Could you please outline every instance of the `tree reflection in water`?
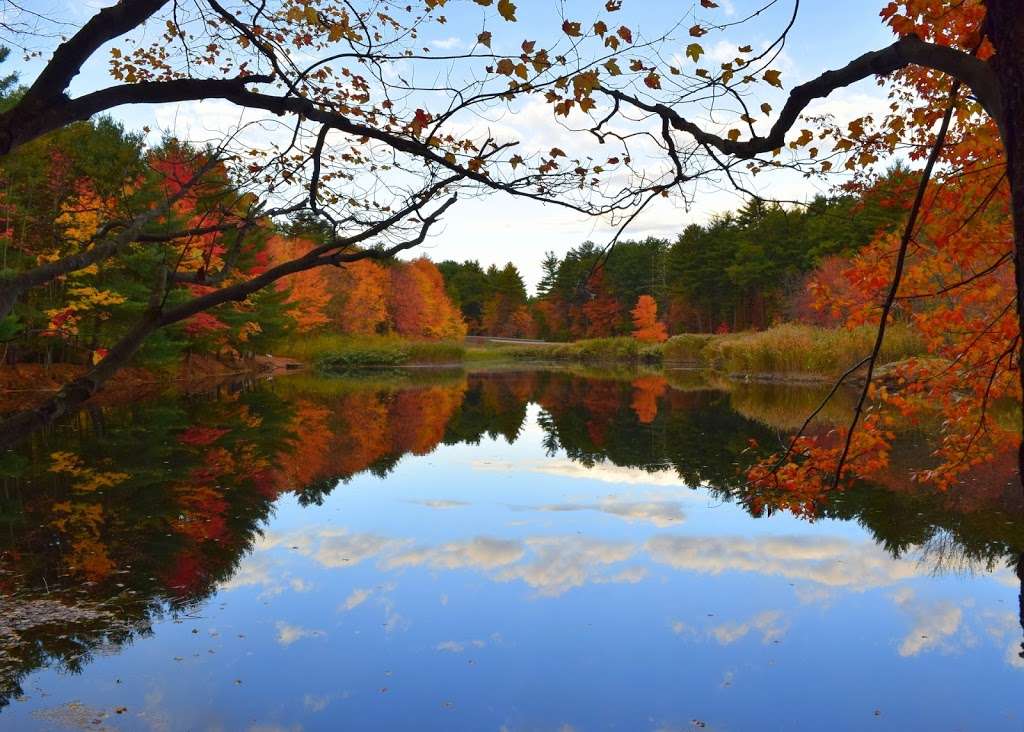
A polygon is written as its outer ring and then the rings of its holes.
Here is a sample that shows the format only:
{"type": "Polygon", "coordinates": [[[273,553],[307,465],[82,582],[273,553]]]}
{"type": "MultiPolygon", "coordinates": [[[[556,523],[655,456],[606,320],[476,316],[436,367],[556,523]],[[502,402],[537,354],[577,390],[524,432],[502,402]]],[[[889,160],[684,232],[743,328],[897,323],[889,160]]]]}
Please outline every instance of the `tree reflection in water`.
{"type": "MultiPolygon", "coordinates": [[[[1011,566],[1024,587],[1024,536],[1021,499],[1014,487],[1013,454],[975,471],[960,489],[938,493],[915,486],[906,476],[928,461],[928,444],[920,432],[908,430],[898,440],[889,471],[877,483],[831,495],[807,496],[750,492],[740,477],[760,446],[778,444],[778,431],[790,428],[821,398],[816,389],[762,385],[709,383],[686,371],[651,374],[556,371],[448,372],[328,379],[300,375],[272,382],[222,387],[206,394],[177,396],[92,409],[2,456],[0,507],[0,706],[21,693],[20,683],[31,671],[47,665],[79,673],[94,656],[146,636],[159,620],[187,615],[231,577],[259,537],[279,495],[290,491],[304,504],[314,504],[364,470],[385,477],[405,454],[426,455],[442,444],[477,444],[485,437],[517,441],[526,426],[528,404],[539,404],[544,447],[583,466],[606,464],[654,472],[672,469],[686,484],[739,504],[757,518],[783,509],[806,517],[857,521],[895,558],[916,550],[936,574],[1011,566]]],[[[823,430],[845,411],[841,402],[815,428],[823,430]]],[[[1019,611],[1024,625],[1024,588],[1019,611]]]]}

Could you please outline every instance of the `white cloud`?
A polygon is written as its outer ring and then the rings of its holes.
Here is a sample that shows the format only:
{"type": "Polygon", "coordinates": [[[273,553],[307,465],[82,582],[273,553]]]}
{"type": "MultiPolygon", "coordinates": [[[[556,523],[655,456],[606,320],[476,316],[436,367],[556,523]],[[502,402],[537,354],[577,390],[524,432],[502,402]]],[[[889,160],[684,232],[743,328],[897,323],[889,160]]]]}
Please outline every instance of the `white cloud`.
{"type": "Polygon", "coordinates": [[[642,502],[622,501],[613,497],[604,499],[595,504],[556,504],[540,506],[538,510],[553,512],[593,510],[611,515],[631,522],[638,521],[651,523],[660,528],[677,525],[684,521],[685,517],[678,503],[672,502],[642,502]]]}
{"type": "Polygon", "coordinates": [[[960,628],[963,618],[963,610],[949,602],[921,603],[916,601],[912,592],[904,591],[893,594],[893,599],[897,606],[908,612],[914,620],[914,625],[899,645],[899,655],[905,657],[915,656],[921,652],[938,648],[951,649],[950,641],[960,628]]]}
{"type": "Polygon", "coordinates": [[[788,622],[784,621],[782,611],[775,610],[762,612],[745,622],[741,623],[727,623],[716,626],[710,629],[709,634],[722,645],[727,645],[738,641],[753,631],[759,632],[763,643],[769,643],[779,639],[783,636],[788,628],[788,622]]]}
{"type": "Polygon", "coordinates": [[[288,646],[300,640],[308,638],[321,637],[327,635],[324,631],[317,629],[309,629],[296,625],[292,625],[284,621],[278,621],[275,626],[277,630],[277,642],[283,646],[288,646]]]}
{"type": "Polygon", "coordinates": [[[383,562],[385,567],[391,569],[424,565],[435,569],[458,569],[462,568],[493,569],[516,562],[523,556],[525,550],[521,542],[483,537],[478,537],[467,541],[453,542],[436,547],[412,549],[398,553],[383,562]]]}
{"type": "Polygon", "coordinates": [[[458,500],[442,499],[434,499],[430,500],[415,500],[410,502],[433,509],[446,510],[463,507],[470,505],[468,502],[458,500]]]}
{"type": "Polygon", "coordinates": [[[307,709],[313,712],[319,712],[324,710],[330,704],[331,698],[325,695],[321,695],[305,694],[303,700],[303,706],[307,709]]]}
{"type": "Polygon", "coordinates": [[[646,549],[654,560],[678,569],[714,574],[730,571],[754,572],[766,576],[776,575],[809,581],[830,587],[841,587],[858,590],[891,585],[925,572],[917,563],[908,559],[895,559],[879,546],[869,542],[855,542],[838,538],[781,536],[751,537],[655,536],[646,542],[646,549]]]}
{"type": "Polygon", "coordinates": [[[648,574],[648,569],[640,565],[627,568],[607,577],[598,577],[595,581],[599,583],[636,584],[644,580],[648,574]]]}
{"type": "Polygon", "coordinates": [[[295,592],[307,592],[314,588],[312,584],[300,577],[290,577],[283,564],[274,558],[264,553],[255,553],[245,559],[236,573],[220,586],[222,590],[235,590],[245,587],[261,587],[262,591],[259,596],[263,599],[279,596],[289,588],[295,592]]]}
{"type": "Polygon", "coordinates": [[[363,589],[356,589],[352,591],[343,604],[345,610],[352,610],[365,602],[373,593],[372,589],[365,588],[363,589]]]}
{"type": "Polygon", "coordinates": [[[354,566],[363,561],[400,548],[409,544],[409,540],[400,540],[383,537],[372,533],[353,533],[344,529],[311,527],[311,528],[284,534],[269,533],[258,543],[257,548],[261,550],[283,547],[296,551],[301,555],[314,558],[317,562],[326,567],[335,568],[354,566]]]}
{"type": "Polygon", "coordinates": [[[544,596],[556,596],[594,580],[613,581],[613,577],[598,574],[601,567],[625,561],[635,553],[635,547],[629,544],[578,537],[545,537],[526,540],[533,557],[531,561],[507,567],[497,574],[497,580],[521,580],[544,596]]]}
{"type": "Polygon", "coordinates": [[[475,470],[504,472],[513,471],[525,471],[556,476],[564,478],[588,480],[625,485],[640,485],[681,488],[689,488],[675,471],[671,469],[648,471],[637,468],[607,464],[597,464],[589,467],[567,459],[554,459],[552,460],[515,462],[478,460],[473,462],[472,466],[475,470]]]}
{"type": "Polygon", "coordinates": [[[826,605],[830,603],[834,596],[833,591],[819,586],[803,586],[795,588],[794,593],[801,604],[813,604],[826,605]]]}
{"type": "Polygon", "coordinates": [[[695,631],[686,623],[680,620],[675,620],[670,622],[669,627],[674,634],[684,636],[691,636],[695,635],[695,631]]]}
{"type": "Polygon", "coordinates": [[[463,42],[460,38],[453,36],[445,38],[431,41],[426,45],[432,49],[451,50],[463,46],[463,42]]]}
{"type": "Polygon", "coordinates": [[[487,645],[486,641],[478,639],[467,641],[463,641],[447,640],[439,643],[435,646],[435,650],[444,652],[457,653],[462,653],[468,647],[483,648],[487,645]]]}
{"type": "Polygon", "coordinates": [[[1021,635],[1022,631],[1019,617],[1013,613],[988,611],[981,614],[986,625],[984,630],[998,643],[1006,643],[1004,657],[1007,664],[1014,668],[1024,669],[1024,659],[1020,655],[1022,648],[1021,635]]]}

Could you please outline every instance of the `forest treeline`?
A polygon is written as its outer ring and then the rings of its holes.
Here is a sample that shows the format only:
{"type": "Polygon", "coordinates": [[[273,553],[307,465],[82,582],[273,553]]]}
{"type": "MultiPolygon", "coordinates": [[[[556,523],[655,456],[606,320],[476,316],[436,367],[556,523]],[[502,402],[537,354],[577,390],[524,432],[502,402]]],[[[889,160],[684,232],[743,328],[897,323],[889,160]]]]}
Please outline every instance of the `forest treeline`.
{"type": "Polygon", "coordinates": [[[439,263],[449,296],[459,307],[470,334],[564,340],[625,335],[639,331],[635,310],[645,296],[657,303],[656,316],[670,334],[758,329],[787,320],[834,326],[838,315],[813,308],[811,293],[815,288],[848,289],[852,286],[844,277],[848,258],[880,232],[892,228],[903,218],[911,177],[905,169],[896,168],[866,193],[819,196],[806,206],[786,206],[754,200],[737,211],[714,217],[707,224],[687,226],[674,240],[656,238],[619,242],[609,251],[589,241],[570,249],[562,258],[549,251],[542,262],[543,275],[534,297],[528,297],[524,280],[512,264],[484,269],[477,261],[439,263]]]}
{"type": "MultiPolygon", "coordinates": [[[[264,218],[251,228],[236,226],[255,199],[235,185],[228,165],[210,160],[209,153],[170,139],[148,149],[142,137],[107,118],[69,126],[22,147],[0,162],[0,278],[11,278],[38,265],[85,253],[111,234],[109,221],[129,221],[140,212],[170,206],[143,234],[121,244],[120,256],[100,260],[27,293],[0,323],[1,352],[6,362],[96,362],[128,331],[156,296],[165,298],[165,306],[200,295],[239,278],[251,277],[321,244],[324,234],[301,220],[279,222],[264,218]],[[152,283],[162,276],[185,286],[154,293],[152,283]],[[161,231],[191,232],[172,247],[161,239],[161,231]],[[187,186],[198,175],[201,183],[187,186]]],[[[409,338],[461,339],[466,331],[461,316],[446,294],[442,276],[434,264],[423,258],[409,262],[362,260],[343,266],[305,271],[237,302],[232,302],[156,332],[145,342],[138,359],[145,365],[168,364],[197,353],[233,358],[270,351],[287,336],[324,328],[359,334],[390,333],[409,338]]]]}
{"type": "MultiPolygon", "coordinates": [[[[898,168],[866,193],[819,197],[806,207],[754,202],[702,225],[689,225],[677,238],[619,242],[609,253],[589,241],[569,249],[562,258],[549,251],[542,264],[543,276],[533,296],[515,265],[482,267],[478,262],[366,260],[301,272],[240,302],[226,304],[155,333],[139,353],[143,364],[170,363],[195,352],[233,358],[272,351],[288,337],[313,331],[457,341],[467,334],[560,340],[634,334],[646,340],[663,340],[668,334],[761,328],[784,319],[828,323],[831,316],[809,307],[808,287],[844,288],[845,257],[900,218],[908,174],[898,168]]],[[[0,163],[0,276],[10,277],[33,266],[83,252],[109,233],[106,223],[173,201],[156,230],[123,245],[123,255],[98,262],[31,291],[0,324],[5,362],[94,362],[132,326],[154,296],[152,283],[162,271],[187,287],[169,288],[161,295],[169,300],[199,295],[221,285],[227,277],[252,276],[321,245],[330,232],[310,219],[262,220],[254,227],[231,226],[255,204],[251,195],[237,187],[228,164],[209,161],[209,153],[170,139],[146,148],[142,137],[107,118],[69,126],[21,148],[0,163]],[[194,232],[173,248],[160,241],[160,229],[194,232]],[[202,184],[185,187],[198,174],[202,184]]]]}

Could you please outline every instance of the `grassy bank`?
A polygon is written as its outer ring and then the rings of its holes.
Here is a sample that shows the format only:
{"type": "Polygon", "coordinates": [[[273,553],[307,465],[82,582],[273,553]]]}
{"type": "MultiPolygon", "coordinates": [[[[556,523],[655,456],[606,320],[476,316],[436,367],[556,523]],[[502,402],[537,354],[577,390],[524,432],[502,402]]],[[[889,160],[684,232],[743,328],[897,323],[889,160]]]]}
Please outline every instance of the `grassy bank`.
{"type": "MultiPolygon", "coordinates": [[[[765,331],[718,335],[704,334],[675,335],[663,344],[646,344],[629,337],[592,339],[563,343],[513,345],[497,344],[467,346],[463,343],[406,340],[395,337],[355,337],[325,334],[299,338],[281,346],[279,352],[326,372],[343,372],[372,367],[394,367],[416,365],[490,365],[536,362],[566,362],[586,364],[646,364],[685,365],[707,369],[721,374],[820,379],[835,377],[865,356],[871,349],[875,331],[867,326],[853,330],[816,328],[809,326],[786,324],[765,331]]],[[[879,364],[895,362],[924,352],[922,340],[906,327],[897,325],[889,329],[879,364]]]]}
{"type": "Polygon", "coordinates": [[[394,337],[356,337],[326,334],[295,339],[280,346],[277,354],[293,358],[325,372],[342,372],[371,367],[426,365],[521,363],[531,361],[564,361],[586,363],[623,363],[658,362],[661,357],[661,346],[644,344],[628,337],[595,339],[553,344],[467,346],[462,343],[406,340],[394,337]]]}
{"type": "Polygon", "coordinates": [[[475,348],[467,351],[467,361],[565,361],[585,363],[655,363],[661,360],[661,345],[642,343],[630,337],[610,337],[612,338],[589,339],[563,343],[536,344],[519,346],[498,346],[487,348],[475,348]]]}
{"type": "Polygon", "coordinates": [[[421,341],[407,340],[395,337],[360,337],[332,334],[321,334],[295,339],[279,346],[280,353],[327,372],[348,371],[366,367],[399,366],[422,364],[447,364],[460,363],[465,359],[466,349],[462,344],[442,341],[421,341]]]}
{"type": "MultiPolygon", "coordinates": [[[[787,323],[764,331],[721,335],[687,334],[672,337],[663,346],[663,362],[691,364],[728,374],[835,377],[870,353],[876,333],[874,327],[866,326],[853,330],[827,329],[787,323]]],[[[880,365],[924,354],[924,345],[920,337],[905,326],[895,325],[888,329],[880,357],[880,365]]]]}

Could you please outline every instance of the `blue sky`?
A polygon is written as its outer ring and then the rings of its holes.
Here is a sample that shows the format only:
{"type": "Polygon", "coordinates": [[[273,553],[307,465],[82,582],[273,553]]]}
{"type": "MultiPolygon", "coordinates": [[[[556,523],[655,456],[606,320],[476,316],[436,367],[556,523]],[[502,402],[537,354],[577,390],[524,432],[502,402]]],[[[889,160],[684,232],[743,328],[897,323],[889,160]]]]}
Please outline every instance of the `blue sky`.
{"type": "MultiPolygon", "coordinates": [[[[436,259],[479,259],[484,265],[512,260],[531,286],[539,279],[541,258],[547,249],[560,253],[586,240],[607,241],[612,231],[607,221],[592,219],[555,207],[500,195],[462,201],[446,218],[443,227],[418,251],[436,259]]],[[[892,33],[879,21],[880,0],[853,0],[841,3],[822,0],[804,0],[779,66],[785,89],[844,64],[861,53],[892,43],[892,33]]],[[[507,24],[468,0],[450,0],[444,11],[450,22],[429,28],[419,39],[433,49],[465,49],[484,25],[495,34],[494,50],[511,52],[521,38],[537,39],[540,47],[557,38],[563,16],[589,24],[602,4],[599,0],[556,2],[519,0],[516,24],[507,24]]],[[[654,37],[666,32],[677,19],[681,24],[669,48],[682,49],[690,40],[685,30],[695,22],[712,20],[725,24],[744,18],[763,3],[746,0],[721,0],[718,10],[702,10],[698,4],[626,0],[614,19],[631,27],[637,37],[654,37]]],[[[202,139],[237,120],[237,110],[222,101],[155,107],[120,108],[113,113],[131,128],[150,127],[155,138],[160,130],[202,139]]],[[[742,201],[737,194],[718,185],[705,185],[696,190],[692,205],[687,208],[677,201],[667,201],[647,210],[628,230],[627,237],[662,236],[671,238],[688,223],[705,221],[712,214],[736,208],[742,201]]],[[[771,41],[786,24],[794,6],[782,0],[756,18],[742,25],[716,31],[700,39],[709,58],[731,58],[737,46],[748,43],[756,47],[771,41]]],[[[566,141],[574,145],[581,136],[568,133],[554,119],[549,107],[538,103],[519,107],[493,119],[478,122],[544,148],[566,141]]],[[[832,112],[841,122],[884,107],[886,92],[870,79],[813,105],[813,113],[832,112]]],[[[784,172],[760,175],[755,183],[762,193],[779,198],[802,199],[828,187],[784,172]]],[[[30,9],[67,21],[66,33],[110,1],[31,0],[30,9]]],[[[72,85],[72,94],[107,85],[106,54],[100,54],[101,62],[88,66],[72,85]]],[[[11,60],[26,83],[37,73],[42,61],[21,62],[11,60]]],[[[778,110],[785,92],[770,90],[755,102],[768,101],[778,110]]]]}

